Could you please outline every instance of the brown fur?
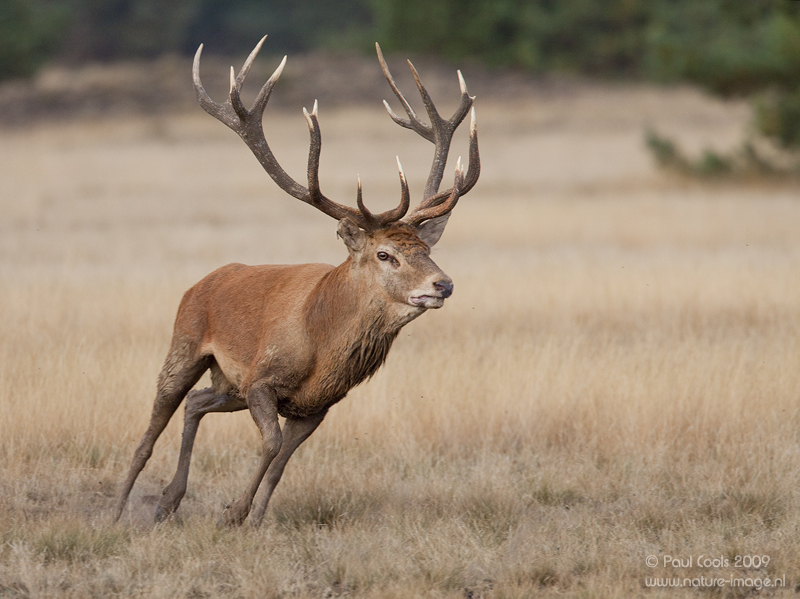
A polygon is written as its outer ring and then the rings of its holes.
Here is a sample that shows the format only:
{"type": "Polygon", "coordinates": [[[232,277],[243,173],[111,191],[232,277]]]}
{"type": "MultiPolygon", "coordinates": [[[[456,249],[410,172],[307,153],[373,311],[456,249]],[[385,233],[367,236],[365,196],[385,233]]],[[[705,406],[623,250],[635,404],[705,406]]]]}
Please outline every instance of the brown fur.
{"type": "Polygon", "coordinates": [[[247,492],[223,514],[222,523],[239,524],[247,515],[261,480],[267,473],[267,490],[252,519],[259,522],[291,451],[317,427],[327,410],[352,388],[373,375],[383,363],[401,327],[431,307],[439,307],[452,290],[452,282],[429,257],[429,247],[408,224],[397,223],[375,232],[365,232],[343,221],[339,230],[351,256],[337,267],[321,264],[281,266],[231,264],[216,270],[185,293],[175,321],[172,344],[161,373],[151,423],[138,448],[118,506],[118,518],[134,482],[152,452],[153,444],[186,394],[207,368],[212,370],[212,388],[188,394],[183,443],[178,470],[158,505],[157,520],[176,510],[184,493],[194,438],[200,419],[210,411],[232,411],[249,408],[264,437],[265,451],[263,461],[247,492]],[[277,425],[277,414],[288,418],[283,433],[277,425]],[[411,298],[428,297],[430,305],[415,305],[411,298]]]}

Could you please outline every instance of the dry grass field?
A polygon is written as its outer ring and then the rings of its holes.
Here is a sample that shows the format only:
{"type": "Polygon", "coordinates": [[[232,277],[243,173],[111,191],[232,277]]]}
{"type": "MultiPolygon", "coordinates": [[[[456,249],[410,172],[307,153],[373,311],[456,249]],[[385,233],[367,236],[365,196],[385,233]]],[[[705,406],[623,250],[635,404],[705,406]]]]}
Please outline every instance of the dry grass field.
{"type": "MultiPolygon", "coordinates": [[[[341,262],[346,254],[332,220],[279,192],[236,136],[198,109],[172,115],[103,117],[0,130],[0,597],[228,597],[513,598],[534,597],[729,597],[794,595],[800,580],[800,204],[799,187],[777,182],[690,182],[656,172],[643,146],[643,129],[651,123],[696,150],[712,139],[730,147],[742,134],[748,114],[742,105],[716,103],[691,90],[579,84],[504,100],[475,88],[484,168],[478,187],[461,201],[434,256],[455,282],[455,293],[443,309],[425,315],[403,329],[383,370],[340,403],[290,463],[260,529],[216,530],[220,509],[242,491],[255,465],[260,444],[248,414],[210,415],[201,425],[186,498],[175,518],[156,526],[151,522],[156,499],[176,467],[181,418],[171,423],[136,486],[121,524],[110,524],[115,494],[147,422],[176,307],[184,290],[215,267],[234,261],[250,263],[341,262]]],[[[399,197],[393,156],[399,154],[418,199],[431,157],[426,143],[392,124],[379,108],[320,106],[323,145],[321,181],[326,194],[354,202],[356,172],[361,174],[368,205],[383,209],[399,197]]],[[[298,178],[304,174],[307,132],[299,107],[267,112],[267,133],[280,160],[298,178]]],[[[463,136],[452,152],[466,152],[463,136]]]]}

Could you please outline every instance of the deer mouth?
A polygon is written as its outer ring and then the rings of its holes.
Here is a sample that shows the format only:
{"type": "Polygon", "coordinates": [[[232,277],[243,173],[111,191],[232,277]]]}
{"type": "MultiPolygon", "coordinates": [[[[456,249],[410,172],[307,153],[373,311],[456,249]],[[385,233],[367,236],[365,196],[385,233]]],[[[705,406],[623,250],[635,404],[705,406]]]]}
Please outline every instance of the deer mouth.
{"type": "Polygon", "coordinates": [[[417,296],[413,296],[409,298],[409,303],[414,306],[429,309],[439,308],[443,306],[445,298],[439,295],[421,295],[417,296]]]}

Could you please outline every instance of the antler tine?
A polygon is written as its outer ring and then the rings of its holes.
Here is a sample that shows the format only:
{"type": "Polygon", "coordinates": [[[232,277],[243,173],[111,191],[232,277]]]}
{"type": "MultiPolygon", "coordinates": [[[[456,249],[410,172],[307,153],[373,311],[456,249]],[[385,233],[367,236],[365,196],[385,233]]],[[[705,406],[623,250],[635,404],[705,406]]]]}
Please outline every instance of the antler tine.
{"type": "MultiPolygon", "coordinates": [[[[234,110],[243,122],[251,114],[263,114],[263,111],[266,106],[266,102],[261,105],[257,100],[250,111],[247,110],[241,100],[241,89],[253,63],[265,41],[268,36],[264,36],[251,52],[240,70],[238,75],[234,76],[234,68],[231,66],[230,79],[230,91],[229,95],[231,104],[234,110]]],[[[267,88],[266,95],[268,96],[280,76],[285,65],[286,57],[284,59],[265,85],[262,88],[259,93],[258,99],[261,99],[262,93],[267,88]]]]}
{"type": "Polygon", "coordinates": [[[435,142],[433,128],[421,121],[412,107],[401,92],[396,84],[385,60],[379,44],[376,42],[376,51],[382,71],[393,92],[402,105],[409,118],[408,120],[403,119],[395,114],[390,107],[388,103],[384,100],[384,105],[392,120],[401,126],[415,131],[429,141],[435,142]]]}
{"type": "MultiPolygon", "coordinates": [[[[254,114],[263,114],[270,95],[274,86],[279,79],[285,67],[287,60],[287,56],[284,56],[280,64],[262,87],[254,102],[250,112],[254,114]]],[[[243,83],[251,68],[267,37],[268,36],[264,36],[255,47],[246,60],[234,81],[232,67],[231,80],[232,91],[235,87],[235,95],[238,100],[243,83]]]]}
{"type": "MultiPolygon", "coordinates": [[[[453,130],[461,123],[472,105],[474,97],[469,96],[466,86],[466,83],[459,69],[457,72],[461,94],[461,102],[458,108],[452,117],[447,122],[453,125],[453,130]]],[[[432,123],[443,120],[437,110],[414,65],[408,60],[408,64],[412,73],[422,99],[432,123]]],[[[436,129],[435,124],[432,129],[436,129]]]]}
{"type": "Polygon", "coordinates": [[[357,175],[357,204],[358,208],[371,229],[377,229],[380,225],[373,214],[368,209],[363,202],[362,183],[361,185],[360,175],[357,175]]]}
{"type": "Polygon", "coordinates": [[[461,94],[461,100],[460,105],[450,120],[457,126],[459,125],[470,111],[473,105],[476,96],[470,96],[467,87],[466,82],[460,70],[458,70],[457,73],[461,94]]]}
{"type": "Polygon", "coordinates": [[[358,177],[357,204],[359,209],[367,221],[371,224],[372,228],[379,228],[401,220],[407,212],[410,205],[410,193],[408,183],[400,162],[399,157],[397,157],[397,162],[401,185],[401,202],[397,207],[374,216],[366,207],[363,202],[360,177],[358,177]]]}
{"type": "Polygon", "coordinates": [[[400,161],[399,156],[396,157],[401,185],[401,203],[396,210],[392,217],[393,220],[399,220],[403,218],[407,212],[410,205],[410,195],[409,186],[400,161]]]}
{"type": "Polygon", "coordinates": [[[199,72],[199,68],[200,58],[204,47],[201,43],[196,52],[193,62],[192,76],[197,100],[201,107],[209,114],[235,130],[238,121],[231,116],[225,109],[223,104],[218,104],[212,100],[205,90],[200,79],[199,72]]]}
{"type": "Polygon", "coordinates": [[[236,79],[236,85],[238,89],[240,89],[263,45],[268,36],[264,35],[251,52],[242,67],[236,79]]]}
{"type": "Polygon", "coordinates": [[[456,205],[460,196],[464,193],[462,189],[464,178],[464,171],[459,157],[456,168],[453,187],[447,191],[447,200],[438,205],[429,206],[425,208],[419,207],[406,217],[402,219],[403,222],[416,227],[426,221],[449,215],[449,214],[456,205]]]}
{"type": "Polygon", "coordinates": [[[240,93],[240,88],[235,75],[234,67],[230,66],[230,82],[229,101],[233,109],[241,121],[246,121],[249,115],[249,111],[246,108],[241,100],[240,93]]]}
{"type": "Polygon", "coordinates": [[[399,205],[393,209],[380,214],[375,217],[380,224],[384,225],[401,220],[407,212],[410,205],[410,193],[408,183],[403,170],[399,157],[396,157],[401,186],[401,201],[399,205]]]}
{"type": "Polygon", "coordinates": [[[262,87],[254,102],[253,107],[251,110],[254,113],[263,114],[267,104],[273,88],[279,79],[284,69],[287,62],[287,56],[284,56],[280,64],[262,87]]]}
{"type": "MultiPolygon", "coordinates": [[[[463,178],[460,195],[464,195],[471,190],[478,181],[481,169],[478,142],[477,123],[475,111],[473,106],[471,113],[469,147],[469,155],[468,169],[466,174],[463,178]]],[[[430,207],[440,205],[451,195],[452,189],[451,188],[424,199],[415,210],[421,210],[430,207]]]]}
{"type": "Polygon", "coordinates": [[[308,192],[309,203],[326,214],[338,220],[347,217],[363,228],[368,229],[375,228],[370,215],[366,215],[363,210],[357,210],[330,200],[321,193],[319,183],[319,160],[321,152],[321,132],[318,119],[318,103],[316,99],[311,114],[303,107],[303,113],[308,123],[310,135],[310,144],[307,174],[309,187],[308,192]]]}
{"type": "Polygon", "coordinates": [[[308,184],[308,188],[313,198],[320,193],[318,174],[319,168],[319,160],[321,152],[321,132],[318,120],[318,103],[316,99],[310,114],[303,106],[303,114],[309,126],[310,139],[308,165],[307,172],[308,184]]]}

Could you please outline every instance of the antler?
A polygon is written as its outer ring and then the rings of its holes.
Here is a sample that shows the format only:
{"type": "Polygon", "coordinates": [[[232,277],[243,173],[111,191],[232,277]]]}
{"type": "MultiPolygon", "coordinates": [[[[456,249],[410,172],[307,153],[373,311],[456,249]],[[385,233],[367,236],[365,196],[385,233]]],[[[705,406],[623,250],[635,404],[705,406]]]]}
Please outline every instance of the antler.
{"type": "MultiPolygon", "coordinates": [[[[460,197],[470,191],[479,178],[480,168],[476,118],[473,106],[474,97],[469,95],[465,81],[459,70],[458,76],[461,93],[461,102],[452,117],[446,120],[440,116],[412,63],[408,62],[430,121],[430,125],[424,123],[417,115],[396,84],[388,68],[379,45],[376,42],[376,50],[382,70],[392,90],[402,105],[409,119],[404,119],[396,115],[385,100],[384,104],[392,120],[401,126],[412,130],[435,145],[435,151],[432,166],[425,188],[422,202],[409,214],[402,218],[403,222],[417,226],[425,221],[439,218],[446,219],[460,197]],[[469,152],[469,167],[465,176],[459,160],[454,186],[446,191],[439,192],[453,134],[468,112],[471,112],[469,152]]],[[[445,225],[442,221],[440,229],[445,225]]]]}
{"type": "Polygon", "coordinates": [[[199,66],[203,45],[199,46],[194,58],[193,69],[193,81],[197,99],[203,109],[237,133],[251,150],[269,176],[288,194],[315,207],[324,213],[338,220],[347,217],[365,230],[373,230],[399,220],[406,214],[409,206],[408,186],[398,158],[398,167],[401,181],[402,197],[400,205],[396,208],[380,214],[374,215],[367,210],[362,201],[360,180],[357,198],[358,209],[336,203],[321,193],[319,183],[319,160],[321,149],[321,134],[318,119],[318,106],[316,100],[311,114],[303,109],[311,136],[308,163],[308,188],[297,183],[279,164],[265,139],[262,122],[263,114],[273,88],[277,82],[286,64],[286,57],[263,86],[256,98],[251,109],[247,110],[241,100],[240,94],[243,83],[266,38],[265,35],[250,54],[236,77],[232,66],[229,98],[223,104],[215,103],[206,92],[199,77],[199,66]]]}

